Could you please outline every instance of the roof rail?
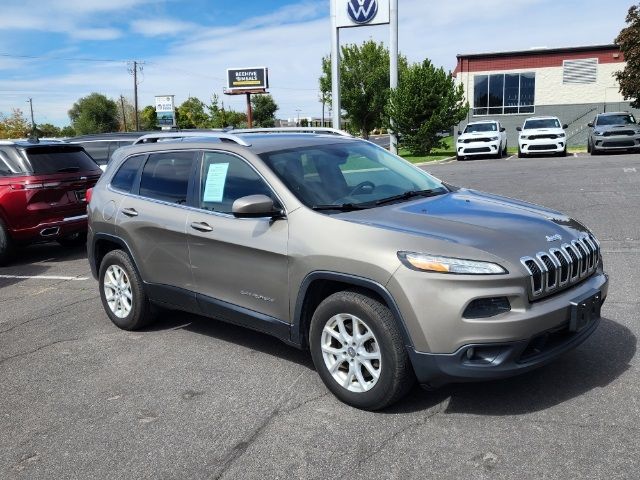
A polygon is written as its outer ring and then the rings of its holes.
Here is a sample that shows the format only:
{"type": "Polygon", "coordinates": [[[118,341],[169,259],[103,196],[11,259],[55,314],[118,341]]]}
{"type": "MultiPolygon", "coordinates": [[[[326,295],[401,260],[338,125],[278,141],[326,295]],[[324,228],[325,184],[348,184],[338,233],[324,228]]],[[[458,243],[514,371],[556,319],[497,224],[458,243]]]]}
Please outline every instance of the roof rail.
{"type": "Polygon", "coordinates": [[[222,140],[228,140],[247,147],[252,145],[237,135],[224,132],[214,131],[209,132],[203,131],[201,132],[162,132],[144,135],[138,138],[132,145],[136,145],[146,143],[156,143],[160,141],[182,140],[186,138],[216,138],[222,140]]]}
{"type": "Polygon", "coordinates": [[[341,130],[325,127],[273,127],[271,128],[234,129],[229,131],[235,134],[264,133],[306,133],[325,134],[352,137],[350,134],[341,130]]]}

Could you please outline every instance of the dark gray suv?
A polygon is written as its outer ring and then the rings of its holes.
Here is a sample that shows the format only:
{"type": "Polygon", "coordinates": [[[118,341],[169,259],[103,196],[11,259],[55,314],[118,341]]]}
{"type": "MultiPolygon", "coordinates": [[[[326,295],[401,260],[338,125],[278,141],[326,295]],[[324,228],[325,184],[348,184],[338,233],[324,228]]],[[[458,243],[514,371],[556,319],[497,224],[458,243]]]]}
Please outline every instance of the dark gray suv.
{"type": "Polygon", "coordinates": [[[152,320],[155,306],[192,312],[266,332],[296,347],[310,349],[316,369],[329,390],[343,401],[362,409],[380,409],[400,398],[415,381],[432,388],[450,382],[506,377],[537,368],[584,341],[597,328],[608,285],[597,239],[584,226],[561,213],[519,201],[448,185],[372,143],[354,138],[323,134],[246,133],[238,135],[219,133],[207,138],[187,138],[120,148],[92,192],[89,207],[88,255],[108,317],[122,329],[139,329],[152,320]]]}
{"type": "Polygon", "coordinates": [[[636,120],[634,116],[627,112],[613,112],[609,113],[603,113],[596,116],[593,122],[588,124],[590,128],[588,143],[588,152],[595,155],[609,151],[623,151],[625,150],[640,151],[640,126],[636,124],[636,120]]]}

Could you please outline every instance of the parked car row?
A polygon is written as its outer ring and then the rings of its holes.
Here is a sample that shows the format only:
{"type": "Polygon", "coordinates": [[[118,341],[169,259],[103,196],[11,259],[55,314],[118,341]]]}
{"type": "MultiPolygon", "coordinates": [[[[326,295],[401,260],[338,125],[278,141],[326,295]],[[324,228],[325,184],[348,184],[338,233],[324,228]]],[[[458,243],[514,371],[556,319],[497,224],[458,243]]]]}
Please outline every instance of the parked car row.
{"type": "MultiPolygon", "coordinates": [[[[588,126],[590,128],[587,145],[587,151],[593,155],[608,151],[640,151],[640,128],[633,115],[627,112],[599,113],[588,126]]],[[[549,116],[539,116],[526,119],[521,127],[517,127],[518,134],[518,157],[523,158],[527,156],[537,154],[567,156],[567,125],[561,123],[557,117],[549,116]]],[[[506,130],[498,120],[483,120],[469,123],[463,131],[459,131],[456,146],[456,156],[458,160],[482,156],[492,156],[500,159],[507,151],[507,141],[506,130]]]]}

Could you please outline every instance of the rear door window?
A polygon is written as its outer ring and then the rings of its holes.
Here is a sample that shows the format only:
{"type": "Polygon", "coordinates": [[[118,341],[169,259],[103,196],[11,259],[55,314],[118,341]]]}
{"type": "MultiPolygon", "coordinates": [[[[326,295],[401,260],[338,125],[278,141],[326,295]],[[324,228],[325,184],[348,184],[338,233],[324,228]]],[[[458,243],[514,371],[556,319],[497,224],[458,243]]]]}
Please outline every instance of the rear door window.
{"type": "Polygon", "coordinates": [[[183,204],[187,203],[190,180],[194,168],[195,152],[171,152],[151,154],[144,167],[141,178],[139,192],[141,196],[170,203],[183,204]]]}
{"type": "Polygon", "coordinates": [[[128,193],[132,191],[133,186],[139,170],[143,163],[147,155],[138,155],[129,158],[122,164],[114,176],[111,182],[111,187],[128,193]]]}
{"type": "Polygon", "coordinates": [[[105,165],[109,158],[109,148],[112,142],[108,141],[97,141],[93,142],[87,142],[82,144],[88,154],[100,165],[105,165]]]}
{"type": "Polygon", "coordinates": [[[38,174],[71,173],[78,172],[99,171],[100,169],[96,163],[81,147],[63,146],[55,146],[53,147],[44,147],[30,148],[26,150],[27,157],[32,168],[33,173],[38,174]]]}

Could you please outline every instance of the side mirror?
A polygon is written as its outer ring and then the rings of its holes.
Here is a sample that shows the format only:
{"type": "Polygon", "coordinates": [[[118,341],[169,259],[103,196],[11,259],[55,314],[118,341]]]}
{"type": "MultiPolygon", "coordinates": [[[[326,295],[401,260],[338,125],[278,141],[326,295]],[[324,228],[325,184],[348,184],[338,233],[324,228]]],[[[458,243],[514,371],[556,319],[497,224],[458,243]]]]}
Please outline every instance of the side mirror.
{"type": "Polygon", "coordinates": [[[521,127],[517,127],[516,129],[519,133],[520,131],[521,133],[522,129],[521,127]]]}
{"type": "Polygon", "coordinates": [[[462,135],[462,131],[458,130],[457,134],[460,135],[462,135]]]}
{"type": "Polygon", "coordinates": [[[505,132],[506,130],[506,128],[505,127],[501,127],[500,130],[500,132],[505,132]]]}
{"type": "Polygon", "coordinates": [[[232,213],[237,218],[263,218],[267,217],[276,218],[283,216],[283,212],[275,207],[273,200],[268,196],[261,194],[249,195],[235,200],[232,206],[232,213]]]}
{"type": "Polygon", "coordinates": [[[567,124],[563,124],[562,127],[564,129],[568,129],[568,125],[567,124]]]}
{"type": "Polygon", "coordinates": [[[594,126],[593,122],[589,122],[591,123],[588,123],[588,127],[593,128],[594,126]]]}

